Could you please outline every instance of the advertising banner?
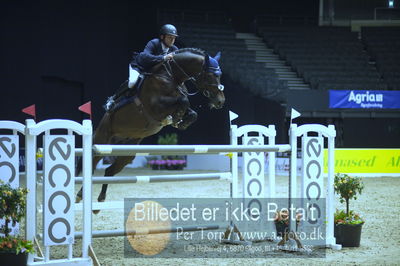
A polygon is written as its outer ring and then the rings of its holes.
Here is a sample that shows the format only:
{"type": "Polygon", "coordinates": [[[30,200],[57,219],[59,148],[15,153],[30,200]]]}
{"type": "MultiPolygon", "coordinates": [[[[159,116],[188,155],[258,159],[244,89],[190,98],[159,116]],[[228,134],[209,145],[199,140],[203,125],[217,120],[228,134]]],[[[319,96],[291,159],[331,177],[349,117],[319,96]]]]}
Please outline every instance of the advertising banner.
{"type": "Polygon", "coordinates": [[[400,91],[392,91],[370,90],[329,90],[329,108],[358,108],[391,109],[395,109],[400,108],[400,91]]]}
{"type": "MultiPolygon", "coordinates": [[[[335,149],[335,173],[360,174],[364,174],[364,176],[400,176],[400,149],[335,149]]],[[[286,157],[276,157],[276,174],[285,176],[289,175],[289,170],[290,160],[286,157]]],[[[324,174],[327,174],[327,163],[328,153],[327,149],[324,149],[324,174]]],[[[303,168],[303,161],[298,157],[297,164],[297,173],[300,174],[303,168]]],[[[265,166],[268,170],[268,163],[266,162],[265,166]]]]}
{"type": "MultiPolygon", "coordinates": [[[[338,173],[367,173],[365,174],[381,173],[382,175],[387,174],[400,174],[400,149],[335,149],[335,172],[338,173]]],[[[327,162],[325,159],[324,166],[324,172],[327,173],[327,162]]],[[[325,152],[324,158],[327,158],[328,151],[326,149],[325,152]]]]}

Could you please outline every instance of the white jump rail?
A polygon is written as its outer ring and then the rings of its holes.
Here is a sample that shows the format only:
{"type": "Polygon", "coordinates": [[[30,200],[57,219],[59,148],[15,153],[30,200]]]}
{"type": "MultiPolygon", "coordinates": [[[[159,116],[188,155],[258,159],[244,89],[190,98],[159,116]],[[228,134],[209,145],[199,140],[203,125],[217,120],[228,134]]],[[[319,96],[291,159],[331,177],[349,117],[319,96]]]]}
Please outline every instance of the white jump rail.
{"type": "MultiPolygon", "coordinates": [[[[92,177],[92,184],[109,184],[144,183],[150,183],[173,182],[193,181],[216,180],[231,180],[232,176],[230,172],[223,172],[219,173],[212,173],[190,174],[163,175],[149,176],[116,176],[92,177]]],[[[83,181],[83,177],[78,177],[74,179],[77,184],[81,184],[83,181]]]]}
{"type": "Polygon", "coordinates": [[[214,154],[236,152],[283,152],[291,150],[291,146],[287,144],[282,144],[278,145],[256,145],[258,146],[250,145],[93,145],[93,150],[95,155],[108,155],[119,156],[142,155],[160,155],[175,154],[179,155],[184,154],[214,154]]]}
{"type": "MultiPolygon", "coordinates": [[[[140,235],[157,234],[168,233],[176,233],[181,231],[188,232],[193,231],[208,230],[212,230],[225,229],[227,225],[188,225],[190,226],[168,227],[163,228],[161,227],[147,230],[145,229],[138,231],[126,230],[122,229],[106,230],[96,231],[92,231],[93,238],[107,237],[111,237],[124,236],[135,234],[140,235]]],[[[75,232],[75,238],[82,238],[82,232],[75,232]]]]}

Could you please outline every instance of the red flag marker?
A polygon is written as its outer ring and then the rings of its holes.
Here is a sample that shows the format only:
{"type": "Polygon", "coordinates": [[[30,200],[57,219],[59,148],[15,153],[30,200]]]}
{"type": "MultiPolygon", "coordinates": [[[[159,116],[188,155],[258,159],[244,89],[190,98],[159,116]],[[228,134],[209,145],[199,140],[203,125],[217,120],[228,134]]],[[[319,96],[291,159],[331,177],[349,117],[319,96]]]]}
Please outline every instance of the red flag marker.
{"type": "Polygon", "coordinates": [[[78,109],[83,112],[87,114],[89,114],[91,120],[92,118],[91,103],[91,101],[88,102],[80,106],[79,107],[78,109]]]}
{"type": "Polygon", "coordinates": [[[22,108],[22,112],[32,116],[34,117],[34,120],[36,120],[36,108],[34,103],[33,105],[31,105],[23,109],[22,108]]]}

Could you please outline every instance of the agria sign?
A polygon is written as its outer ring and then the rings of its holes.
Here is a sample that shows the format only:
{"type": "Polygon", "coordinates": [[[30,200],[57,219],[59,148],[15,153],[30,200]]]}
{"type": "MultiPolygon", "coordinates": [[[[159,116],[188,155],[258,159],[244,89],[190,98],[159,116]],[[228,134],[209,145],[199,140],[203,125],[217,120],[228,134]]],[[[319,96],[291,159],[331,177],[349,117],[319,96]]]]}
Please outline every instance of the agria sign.
{"type": "Polygon", "coordinates": [[[400,108],[400,91],[386,91],[354,90],[329,90],[329,108],[376,108],[380,109],[385,108],[400,108]]]}
{"type": "Polygon", "coordinates": [[[353,102],[360,105],[361,108],[383,108],[383,101],[384,97],[382,93],[374,93],[367,91],[364,93],[358,93],[354,91],[351,91],[349,96],[348,98],[348,102],[353,102]]]}

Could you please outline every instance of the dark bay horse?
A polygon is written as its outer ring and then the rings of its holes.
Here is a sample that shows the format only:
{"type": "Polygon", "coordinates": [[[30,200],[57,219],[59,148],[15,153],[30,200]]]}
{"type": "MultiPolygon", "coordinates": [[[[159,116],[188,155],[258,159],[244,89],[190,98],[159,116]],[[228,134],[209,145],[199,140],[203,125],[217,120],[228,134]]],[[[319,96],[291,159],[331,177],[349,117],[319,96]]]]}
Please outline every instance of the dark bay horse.
{"type": "MultiPolygon", "coordinates": [[[[94,133],[93,144],[139,144],[143,138],[156,134],[165,126],[170,124],[180,129],[185,129],[196,120],[197,115],[189,106],[188,93],[183,83],[191,79],[200,92],[209,99],[209,107],[218,109],[223,107],[225,100],[223,86],[220,82],[221,71],[218,62],[220,56],[219,52],[215,57],[211,57],[201,50],[194,48],[185,48],[176,51],[172,60],[161,63],[152,68],[152,74],[146,77],[137,96],[133,97],[130,103],[114,111],[106,112],[94,133]]],[[[134,155],[116,157],[115,161],[105,170],[105,176],[113,176],[118,173],[136,157],[134,155]]],[[[104,202],[108,184],[103,184],[101,192],[98,198],[98,202],[104,202]]],[[[102,158],[96,155],[93,159],[93,170],[102,158]]],[[[76,201],[79,202],[82,198],[82,188],[78,193],[76,201]]],[[[80,161],[77,168],[77,177],[81,170],[82,166],[80,161]]]]}

